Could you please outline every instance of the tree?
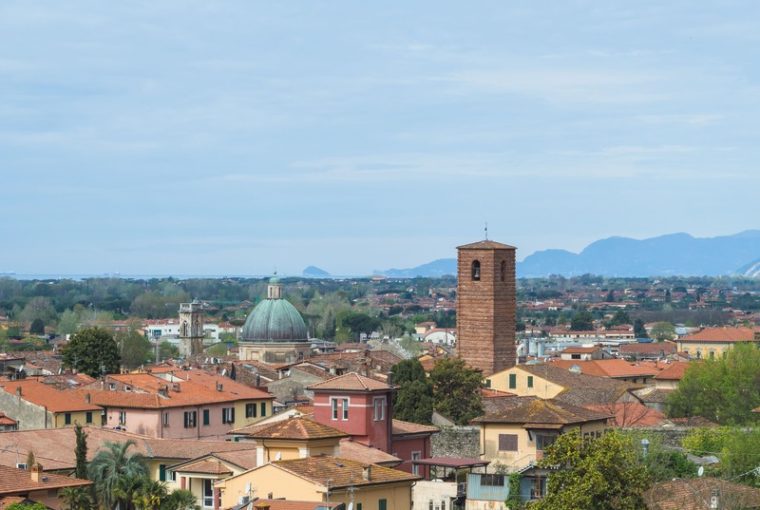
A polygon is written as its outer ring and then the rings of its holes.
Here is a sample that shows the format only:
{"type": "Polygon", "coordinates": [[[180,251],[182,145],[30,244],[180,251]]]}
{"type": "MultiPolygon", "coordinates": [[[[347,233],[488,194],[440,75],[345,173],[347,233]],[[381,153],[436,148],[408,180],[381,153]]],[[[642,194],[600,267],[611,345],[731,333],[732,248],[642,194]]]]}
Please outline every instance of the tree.
{"type": "Polygon", "coordinates": [[[119,350],[113,336],[108,330],[98,327],[89,327],[81,330],[73,335],[70,341],[63,349],[63,365],[96,378],[104,374],[119,372],[119,350]]]}
{"type": "Polygon", "coordinates": [[[582,438],[577,429],[560,436],[545,452],[545,456],[538,464],[541,468],[554,470],[548,478],[548,491],[546,496],[532,505],[530,510],[572,510],[583,509],[606,510],[639,510],[645,507],[642,495],[651,483],[645,467],[640,463],[631,440],[615,431],[609,432],[599,438],[590,440],[582,438]]]}
{"type": "Polygon", "coordinates": [[[43,320],[39,318],[35,318],[31,323],[29,333],[35,335],[45,335],[45,324],[43,320]]]}
{"type": "Polygon", "coordinates": [[[663,442],[663,435],[647,431],[629,431],[623,434],[629,437],[634,448],[638,450],[640,459],[648,471],[650,479],[654,482],[668,481],[677,478],[690,478],[697,475],[697,465],[687,459],[686,454],[681,450],[666,446],[663,442]],[[645,451],[643,441],[647,443],[645,451]]]}
{"type": "Polygon", "coordinates": [[[81,307],[74,310],[66,309],[61,315],[57,328],[57,333],[63,335],[71,334],[75,333],[78,328],[81,321],[81,307]]]}
{"type": "Polygon", "coordinates": [[[432,386],[419,360],[415,358],[402,361],[394,366],[391,371],[393,384],[399,387],[394,403],[394,417],[402,420],[426,424],[431,422],[433,407],[433,391],[432,386]]]}
{"type": "Polygon", "coordinates": [[[570,329],[574,331],[590,331],[594,329],[593,321],[593,317],[591,313],[585,310],[577,312],[573,317],[572,316],[570,329]]]}
{"type": "Polygon", "coordinates": [[[75,478],[87,479],[87,454],[88,450],[87,441],[87,434],[78,422],[75,426],[75,435],[76,439],[75,452],[75,478]]]}
{"type": "Polygon", "coordinates": [[[172,492],[165,501],[161,510],[200,510],[200,505],[197,504],[197,500],[194,494],[188,490],[178,489],[172,492]]]}
{"type": "Polygon", "coordinates": [[[750,343],[737,345],[730,349],[724,358],[709,359],[698,362],[691,362],[677,388],[668,399],[668,412],[671,417],[680,417],[701,416],[720,424],[729,425],[747,424],[756,422],[758,415],[751,410],[760,406],[760,348],[750,343]]]}
{"type": "Polygon", "coordinates": [[[142,481],[147,477],[147,470],[142,455],[129,453],[129,449],[136,443],[131,440],[119,443],[113,442],[106,442],[103,447],[95,456],[90,463],[88,470],[89,479],[93,481],[97,498],[104,508],[109,510],[117,507],[121,510],[129,510],[142,481]]]}
{"type": "Polygon", "coordinates": [[[63,501],[65,510],[91,510],[95,508],[95,505],[91,493],[88,488],[78,487],[68,487],[61,490],[59,496],[63,501]]]}
{"type": "Polygon", "coordinates": [[[167,359],[176,358],[179,356],[179,352],[178,347],[174,345],[167,341],[162,341],[159,346],[159,350],[158,361],[162,361],[167,359]]]}
{"type": "Polygon", "coordinates": [[[650,336],[658,341],[672,340],[676,336],[675,327],[669,322],[658,322],[653,325],[650,332],[650,336]]]}
{"type": "Polygon", "coordinates": [[[379,319],[370,316],[364,313],[351,313],[343,318],[342,322],[344,326],[347,326],[356,336],[357,340],[360,339],[362,332],[368,336],[380,327],[382,323],[379,319]]]}
{"type": "Polygon", "coordinates": [[[31,323],[36,319],[42,320],[44,324],[49,324],[54,322],[57,318],[57,314],[49,299],[45,297],[38,296],[31,299],[26,305],[18,318],[23,321],[31,323]]]}
{"type": "Polygon", "coordinates": [[[433,395],[434,409],[452,420],[459,425],[465,425],[483,413],[482,401],[480,391],[482,384],[482,375],[481,371],[467,367],[462,359],[456,358],[449,358],[438,361],[429,376],[433,386],[433,395]]]}
{"type": "Polygon", "coordinates": [[[148,339],[135,328],[130,325],[127,331],[117,333],[114,338],[120,347],[121,359],[121,364],[127,368],[132,369],[136,368],[150,361],[153,349],[148,339]]]}
{"type": "Polygon", "coordinates": [[[132,502],[138,510],[161,510],[166,504],[166,500],[169,494],[166,486],[163,482],[157,481],[145,481],[141,486],[139,490],[134,494],[132,502]]]}
{"type": "Polygon", "coordinates": [[[17,502],[9,505],[4,510],[48,510],[48,507],[43,504],[38,502],[26,503],[21,502],[17,502]]]}
{"type": "Polygon", "coordinates": [[[633,324],[634,328],[634,336],[637,338],[648,338],[648,334],[645,327],[644,323],[642,319],[635,319],[633,324]]]}
{"type": "Polygon", "coordinates": [[[621,309],[618,309],[613,316],[609,324],[613,326],[628,324],[632,323],[630,317],[626,311],[621,309]]]}

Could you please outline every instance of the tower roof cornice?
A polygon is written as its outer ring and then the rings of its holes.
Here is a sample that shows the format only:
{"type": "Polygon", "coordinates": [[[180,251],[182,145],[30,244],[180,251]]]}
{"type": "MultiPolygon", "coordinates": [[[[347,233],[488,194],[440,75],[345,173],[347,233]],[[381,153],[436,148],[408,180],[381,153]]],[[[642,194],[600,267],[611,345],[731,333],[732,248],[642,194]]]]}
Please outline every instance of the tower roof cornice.
{"type": "Polygon", "coordinates": [[[503,249],[514,250],[518,249],[514,246],[509,245],[489,240],[483,240],[477,242],[459,246],[456,248],[459,250],[465,249],[472,250],[478,250],[476,249],[485,250],[503,249]]]}

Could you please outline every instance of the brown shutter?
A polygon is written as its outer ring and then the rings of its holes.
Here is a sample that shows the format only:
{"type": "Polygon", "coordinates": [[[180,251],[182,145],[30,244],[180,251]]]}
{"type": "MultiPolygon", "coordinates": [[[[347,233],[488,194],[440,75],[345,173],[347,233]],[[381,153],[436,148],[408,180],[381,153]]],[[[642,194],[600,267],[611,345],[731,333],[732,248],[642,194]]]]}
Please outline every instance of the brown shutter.
{"type": "Polygon", "coordinates": [[[518,451],[518,446],[517,442],[519,437],[515,434],[499,434],[499,451],[518,451]]]}

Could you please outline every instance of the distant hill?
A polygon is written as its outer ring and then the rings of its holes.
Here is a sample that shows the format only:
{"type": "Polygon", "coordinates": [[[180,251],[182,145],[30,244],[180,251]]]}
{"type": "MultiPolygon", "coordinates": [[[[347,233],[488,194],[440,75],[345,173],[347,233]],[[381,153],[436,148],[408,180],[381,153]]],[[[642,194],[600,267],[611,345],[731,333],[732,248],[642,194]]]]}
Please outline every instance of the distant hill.
{"type": "Polygon", "coordinates": [[[318,267],[314,266],[308,266],[303,270],[302,275],[309,278],[329,278],[331,277],[330,273],[318,267]]]}
{"type": "MultiPolygon", "coordinates": [[[[588,273],[605,276],[638,277],[653,276],[714,276],[740,274],[751,276],[760,276],[760,230],[750,230],[733,235],[708,238],[697,238],[685,233],[670,234],[642,240],[622,237],[612,237],[594,242],[579,253],[558,249],[538,251],[518,263],[517,272],[519,277],[543,277],[555,274],[566,276],[575,276],[588,273]]],[[[377,272],[390,277],[410,278],[415,277],[435,277],[456,273],[456,258],[441,259],[409,269],[392,269],[377,272]]]]}
{"type": "Polygon", "coordinates": [[[447,275],[456,275],[457,269],[457,262],[455,258],[448,258],[446,259],[439,259],[413,268],[405,269],[390,269],[382,271],[375,271],[376,274],[381,274],[391,278],[437,277],[441,277],[447,275]]]}

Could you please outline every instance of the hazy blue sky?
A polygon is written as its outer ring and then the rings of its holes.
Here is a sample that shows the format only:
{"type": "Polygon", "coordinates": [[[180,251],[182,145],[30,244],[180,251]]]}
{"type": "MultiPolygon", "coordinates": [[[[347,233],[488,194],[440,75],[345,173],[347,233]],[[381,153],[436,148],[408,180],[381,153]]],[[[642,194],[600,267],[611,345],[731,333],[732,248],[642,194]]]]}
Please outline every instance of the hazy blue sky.
{"type": "Polygon", "coordinates": [[[309,263],[342,274],[413,265],[455,255],[454,246],[479,239],[486,219],[493,239],[517,245],[519,259],[548,246],[578,250],[592,240],[612,235],[643,237],[683,230],[702,237],[760,227],[760,2],[683,1],[429,2],[77,1],[2,1],[0,9],[0,271],[51,273],[178,273],[227,274],[298,273],[309,263]]]}

